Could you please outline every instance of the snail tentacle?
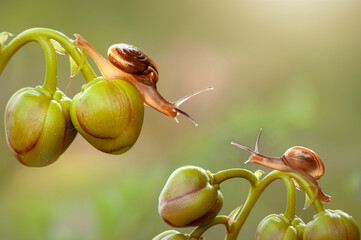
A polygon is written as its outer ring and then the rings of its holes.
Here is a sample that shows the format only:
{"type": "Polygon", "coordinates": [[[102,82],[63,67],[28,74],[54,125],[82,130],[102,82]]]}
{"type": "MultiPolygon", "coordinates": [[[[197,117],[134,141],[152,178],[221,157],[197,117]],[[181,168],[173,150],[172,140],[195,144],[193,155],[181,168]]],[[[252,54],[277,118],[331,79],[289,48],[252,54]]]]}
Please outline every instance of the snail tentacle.
{"type": "Polygon", "coordinates": [[[203,92],[210,90],[214,90],[214,88],[212,85],[211,87],[207,87],[196,91],[185,96],[177,100],[172,102],[172,105],[173,103],[175,107],[178,107],[186,101],[195,96],[203,92]]]}
{"type": "Polygon", "coordinates": [[[255,148],[255,152],[257,152],[258,154],[259,150],[259,146],[260,138],[262,133],[262,129],[261,127],[256,141],[255,148]]]}

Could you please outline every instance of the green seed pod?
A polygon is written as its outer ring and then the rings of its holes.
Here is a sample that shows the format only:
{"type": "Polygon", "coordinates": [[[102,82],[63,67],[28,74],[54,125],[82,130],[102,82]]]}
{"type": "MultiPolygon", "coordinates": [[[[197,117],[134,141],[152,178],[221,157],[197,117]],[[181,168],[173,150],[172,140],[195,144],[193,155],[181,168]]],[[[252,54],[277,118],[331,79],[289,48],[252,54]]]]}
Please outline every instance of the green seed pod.
{"type": "Polygon", "coordinates": [[[256,239],[259,240],[271,239],[274,240],[293,240],[302,239],[302,232],[305,225],[301,219],[297,217],[294,218],[292,222],[286,217],[282,214],[276,215],[278,214],[271,214],[263,219],[260,223],[257,229],[256,235],[256,239]]]}
{"type": "Polygon", "coordinates": [[[312,221],[307,224],[303,236],[303,240],[327,240],[331,239],[344,240],[360,240],[360,231],[358,225],[352,217],[346,213],[340,210],[326,210],[319,213],[314,216],[312,221]]]}
{"type": "Polygon", "coordinates": [[[173,230],[169,230],[159,234],[159,235],[153,238],[153,240],[186,240],[189,238],[185,236],[185,235],[178,232],[178,231],[173,230]]]}
{"type": "Polygon", "coordinates": [[[174,227],[198,226],[206,223],[216,217],[223,205],[223,196],[219,189],[219,185],[217,184],[213,185],[213,179],[210,173],[201,168],[193,166],[184,166],[174,171],[169,178],[160,195],[158,210],[160,215],[166,223],[174,227]]]}
{"type": "Polygon", "coordinates": [[[74,97],[71,107],[71,118],[74,125],[78,132],[92,145],[99,150],[107,153],[116,154],[124,153],[132,147],[136,141],[140,133],[143,121],[144,111],[144,104],[141,96],[135,87],[126,81],[117,79],[113,80],[107,80],[103,78],[97,78],[83,86],[82,91],[74,97]]]}
{"type": "Polygon", "coordinates": [[[71,103],[71,99],[67,98],[59,89],[53,95],[47,90],[39,86],[35,88],[23,88],[16,92],[10,99],[6,107],[5,114],[5,126],[7,143],[12,153],[22,164],[32,167],[40,167],[48,165],[54,162],[67,148],[73,140],[76,134],[76,131],[71,123],[69,111],[71,103]]]}

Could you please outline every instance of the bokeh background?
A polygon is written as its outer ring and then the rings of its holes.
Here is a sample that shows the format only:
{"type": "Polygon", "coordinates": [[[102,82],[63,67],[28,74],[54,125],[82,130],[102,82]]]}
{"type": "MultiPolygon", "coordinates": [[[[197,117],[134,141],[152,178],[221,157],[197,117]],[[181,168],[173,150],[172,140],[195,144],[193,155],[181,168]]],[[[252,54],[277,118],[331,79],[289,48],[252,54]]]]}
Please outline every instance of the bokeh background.
{"type": "MultiPolygon", "coordinates": [[[[164,223],[157,213],[158,196],[171,172],[182,165],[196,165],[214,172],[229,168],[244,167],[253,171],[257,169],[269,170],[252,164],[243,165],[249,154],[231,145],[232,140],[253,147],[260,127],[264,130],[260,145],[262,153],[280,157],[288,147],[299,145],[309,147],[320,155],[326,167],[326,175],[319,181],[325,192],[334,197],[327,208],[341,209],[350,214],[361,224],[361,106],[361,2],[357,0],[258,0],[242,1],[226,0],[170,1],[166,0],[146,1],[92,1],[0,0],[0,31],[8,31],[15,34],[32,27],[50,27],[71,36],[79,32],[103,55],[113,43],[124,42],[135,45],[147,52],[156,62],[160,71],[159,90],[167,100],[175,100],[190,92],[208,86],[214,86],[216,91],[204,93],[181,106],[200,123],[198,128],[182,116],[179,123],[147,107],[142,132],[135,146],[126,154],[115,156],[98,152],[79,135],[65,153],[52,165],[42,168],[27,168],[18,163],[7,148],[4,129],[0,128],[0,240],[80,240],[151,239],[160,232],[171,228],[164,223]]],[[[43,84],[45,63],[41,48],[34,42],[22,48],[9,63],[0,77],[0,109],[4,111],[7,101],[14,92],[22,87],[43,84]]],[[[257,203],[241,232],[239,239],[253,239],[258,222],[269,213],[281,213],[285,210],[286,194],[281,182],[274,182],[264,193],[257,203]]],[[[226,201],[221,213],[226,214],[245,201],[249,185],[243,180],[231,180],[220,186],[226,201]]],[[[71,80],[67,56],[59,56],[59,87],[70,97],[74,96],[85,82],[80,74],[71,80]]],[[[309,222],[314,214],[313,207],[303,211],[304,195],[298,191],[297,215],[309,222]]],[[[223,239],[225,228],[217,225],[206,233],[206,239],[223,239]]],[[[188,234],[192,228],[179,230],[188,234]]]]}

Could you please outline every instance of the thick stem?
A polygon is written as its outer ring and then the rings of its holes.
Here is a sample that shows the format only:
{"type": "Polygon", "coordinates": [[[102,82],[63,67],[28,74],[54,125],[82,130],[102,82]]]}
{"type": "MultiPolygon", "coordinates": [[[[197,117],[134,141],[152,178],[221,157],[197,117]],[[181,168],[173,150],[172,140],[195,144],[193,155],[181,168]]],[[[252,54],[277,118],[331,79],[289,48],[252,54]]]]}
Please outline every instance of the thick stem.
{"type": "Polygon", "coordinates": [[[287,191],[287,205],[286,210],[284,215],[291,221],[293,220],[295,216],[296,206],[296,194],[295,187],[294,183],[290,177],[284,176],[283,175],[282,179],[286,187],[287,191]]]}
{"type": "Polygon", "coordinates": [[[290,183],[290,179],[284,177],[285,172],[280,172],[276,170],[270,173],[265,177],[255,186],[251,186],[247,199],[240,212],[230,227],[231,231],[227,235],[226,240],[236,240],[237,237],[245,221],[253,207],[264,190],[267,186],[275,180],[279,178],[285,182],[287,190],[287,196],[288,198],[287,203],[287,207],[285,215],[290,218],[293,218],[295,213],[295,196],[294,187],[293,183],[290,183]]]}
{"type": "Polygon", "coordinates": [[[48,39],[40,38],[37,40],[43,49],[45,55],[46,63],[46,75],[43,87],[47,89],[52,93],[56,92],[57,82],[57,62],[56,53],[54,48],[50,41],[48,39]]]}
{"type": "MultiPolygon", "coordinates": [[[[3,70],[10,59],[22,46],[29,42],[38,41],[39,37],[43,37],[47,39],[53,39],[61,44],[78,65],[81,63],[82,55],[78,49],[77,49],[72,40],[63,34],[57,31],[51,29],[43,28],[33,28],[25,31],[16,36],[7,46],[5,46],[0,54],[0,75],[3,70]]],[[[97,77],[90,65],[86,62],[81,70],[86,82],[88,82],[97,77]]]]}

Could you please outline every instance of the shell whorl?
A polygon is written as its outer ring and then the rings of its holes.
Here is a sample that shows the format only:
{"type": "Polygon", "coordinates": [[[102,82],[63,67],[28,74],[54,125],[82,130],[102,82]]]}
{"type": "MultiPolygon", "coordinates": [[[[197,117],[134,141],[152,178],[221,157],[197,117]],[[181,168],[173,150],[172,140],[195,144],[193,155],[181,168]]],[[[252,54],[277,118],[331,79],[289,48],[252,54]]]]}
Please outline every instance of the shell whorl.
{"type": "Polygon", "coordinates": [[[310,149],[300,146],[296,146],[287,150],[283,156],[282,157],[285,162],[292,168],[299,171],[302,171],[313,177],[316,180],[321,178],[324,174],[325,169],[323,163],[321,159],[315,152],[310,149]]]}
{"type": "Polygon", "coordinates": [[[158,69],[153,61],[148,55],[138,48],[132,45],[121,43],[119,44],[115,44],[110,47],[108,51],[108,58],[111,63],[119,69],[129,74],[136,75],[141,78],[144,83],[149,85],[157,83],[158,79],[158,69]],[[140,77],[143,75],[145,77],[140,77]]]}

